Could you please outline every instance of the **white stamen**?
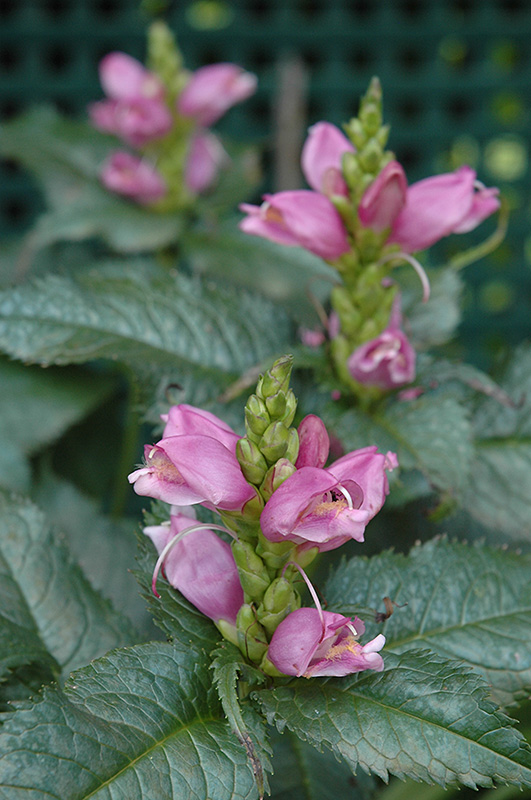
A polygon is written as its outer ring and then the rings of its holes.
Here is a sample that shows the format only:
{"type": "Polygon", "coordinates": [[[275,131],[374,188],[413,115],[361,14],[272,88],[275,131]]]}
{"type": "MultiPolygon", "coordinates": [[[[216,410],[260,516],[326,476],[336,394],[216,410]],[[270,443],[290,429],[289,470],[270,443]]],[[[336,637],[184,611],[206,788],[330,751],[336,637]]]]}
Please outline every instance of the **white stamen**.
{"type": "Polygon", "coordinates": [[[347,623],[347,627],[352,633],[355,638],[356,638],[360,635],[359,634],[356,630],[352,622],[348,622],[350,623],[347,623]]]}
{"type": "Polygon", "coordinates": [[[338,483],[337,488],[344,496],[347,501],[348,507],[351,511],[353,508],[353,503],[352,498],[350,494],[346,488],[340,484],[339,485],[338,483]]]}
{"type": "Polygon", "coordinates": [[[426,273],[419,261],[409,254],[402,252],[398,253],[390,253],[380,259],[379,264],[383,264],[393,260],[405,261],[413,267],[417,274],[421,282],[423,289],[423,302],[427,302],[430,296],[430,284],[426,273]]]}
{"type": "Polygon", "coordinates": [[[166,558],[176,544],[188,534],[200,530],[218,530],[229,534],[232,538],[237,539],[236,534],[224,527],[214,524],[208,524],[204,523],[190,526],[174,536],[166,545],[160,554],[155,566],[152,579],[152,590],[154,595],[160,599],[160,595],[156,589],[156,582],[161,568],[166,558]]]}
{"type": "Polygon", "coordinates": [[[487,189],[486,188],[485,184],[480,181],[476,179],[473,184],[474,188],[480,191],[483,190],[487,189]]]}
{"type": "Polygon", "coordinates": [[[284,573],[288,566],[295,566],[301,575],[309,590],[319,615],[322,627],[323,635],[324,635],[326,628],[326,623],[325,625],[323,610],[316,592],[311,582],[302,567],[297,562],[291,561],[284,566],[282,573],[282,577],[284,577],[284,573]]]}

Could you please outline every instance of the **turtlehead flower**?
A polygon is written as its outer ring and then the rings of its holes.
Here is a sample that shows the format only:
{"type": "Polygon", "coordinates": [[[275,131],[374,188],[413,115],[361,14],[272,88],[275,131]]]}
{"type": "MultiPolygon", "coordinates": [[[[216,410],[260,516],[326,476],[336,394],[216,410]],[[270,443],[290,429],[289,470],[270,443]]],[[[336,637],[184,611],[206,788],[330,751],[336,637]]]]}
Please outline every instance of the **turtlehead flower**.
{"type": "Polygon", "coordinates": [[[375,445],[347,454],[325,469],[304,465],[283,482],[267,502],[261,514],[260,523],[265,538],[272,542],[290,541],[300,545],[301,549],[317,547],[320,552],[335,549],[351,539],[363,541],[365,528],[368,522],[380,510],[389,491],[386,469],[390,471],[398,465],[395,453],[379,454],[375,445]]]}
{"type": "Polygon", "coordinates": [[[150,163],[139,157],[122,151],[118,151],[111,155],[102,167],[100,177],[104,186],[111,191],[128,198],[141,205],[149,205],[158,201],[166,194],[167,189],[164,179],[150,163]]]}
{"type": "Polygon", "coordinates": [[[231,63],[218,63],[203,67],[194,72],[179,97],[177,104],[177,110],[182,116],[194,118],[200,126],[209,126],[218,120],[229,108],[251,96],[256,90],[257,80],[256,76],[231,63]]]}
{"type": "Polygon", "coordinates": [[[400,326],[401,321],[400,302],[398,297],[395,302],[388,327],[373,339],[356,348],[347,361],[347,366],[352,377],[360,383],[374,386],[386,390],[397,388],[413,381],[415,377],[416,353],[400,326]]]}
{"type": "Polygon", "coordinates": [[[236,443],[239,437],[228,425],[209,412],[185,404],[173,407],[163,418],[166,424],[162,440],[154,445],[147,445],[145,449],[145,465],[128,476],[137,494],[149,496],[175,505],[184,506],[200,503],[211,509],[239,510],[255,496],[255,491],[244,478],[236,454],[236,443]]]}
{"type": "Polygon", "coordinates": [[[153,73],[146,69],[142,63],[124,52],[115,51],[108,54],[99,62],[99,74],[101,85],[107,97],[116,100],[129,100],[141,97],[147,99],[164,99],[164,88],[159,78],[153,73]]]}
{"type": "Polygon", "coordinates": [[[229,158],[218,137],[208,131],[204,131],[195,135],[191,142],[187,158],[185,170],[185,183],[192,192],[200,194],[210,188],[217,178],[219,170],[228,163],[229,158]]]}
{"type": "Polygon", "coordinates": [[[405,205],[393,221],[389,242],[399,244],[407,254],[426,249],[442,238],[453,233],[463,233],[472,230],[499,208],[498,189],[484,187],[476,182],[476,172],[466,165],[451,173],[443,174],[428,178],[413,184],[407,189],[405,205]]]}
{"type": "Polygon", "coordinates": [[[361,223],[366,227],[370,227],[379,232],[391,227],[396,218],[406,203],[407,181],[404,171],[400,164],[395,161],[390,161],[384,168],[365,192],[359,205],[358,212],[361,223]]]}
{"type": "Polygon", "coordinates": [[[298,469],[304,466],[311,466],[319,468],[324,467],[327,460],[330,448],[330,441],[324,422],[316,415],[311,414],[303,418],[297,430],[299,439],[299,451],[295,465],[298,469]]]}
{"type": "Polygon", "coordinates": [[[335,195],[348,196],[348,189],[342,174],[342,155],[347,152],[355,152],[354,147],[344,134],[335,126],[327,122],[320,122],[309,128],[309,134],[303,147],[301,158],[301,164],[304,176],[312,189],[329,197],[335,195]]]}
{"type": "Polygon", "coordinates": [[[269,660],[282,674],[299,677],[343,676],[369,669],[379,672],[383,670],[383,660],[379,652],[385,644],[385,637],[381,634],[363,646],[357,639],[366,631],[363,622],[356,617],[352,620],[339,614],[311,608],[301,608],[290,613],[280,624],[274,632],[267,654],[269,660]]]}
{"type": "Polygon", "coordinates": [[[326,260],[333,261],[349,250],[349,244],[345,228],[338,212],[328,198],[320,193],[304,190],[282,192],[272,195],[264,195],[265,202],[260,206],[241,204],[240,209],[249,215],[239,223],[239,227],[246,233],[262,237],[278,243],[290,246],[300,246],[326,260]]]}
{"type": "MultiPolygon", "coordinates": [[[[169,583],[183,594],[190,603],[215,622],[223,620],[235,626],[237,614],[244,601],[243,592],[230,546],[216,535],[212,530],[203,529],[192,531],[177,542],[169,551],[163,563],[163,568],[169,583]]],[[[179,512],[171,515],[170,525],[144,527],[144,533],[153,541],[159,556],[175,537],[194,524],[194,519],[187,515],[179,512]]]]}

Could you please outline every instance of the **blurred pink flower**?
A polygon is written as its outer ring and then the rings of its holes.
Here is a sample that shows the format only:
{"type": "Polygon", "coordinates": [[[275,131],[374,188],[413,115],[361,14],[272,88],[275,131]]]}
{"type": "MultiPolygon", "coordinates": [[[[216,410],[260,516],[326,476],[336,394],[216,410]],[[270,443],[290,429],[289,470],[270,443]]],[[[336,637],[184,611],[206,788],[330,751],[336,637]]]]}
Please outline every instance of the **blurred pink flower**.
{"type": "Polygon", "coordinates": [[[348,196],[348,189],[342,174],[342,155],[347,152],[355,152],[354,147],[344,134],[335,126],[327,122],[319,122],[311,127],[302,151],[301,160],[302,170],[307,181],[311,188],[329,197],[333,195],[348,196]]]}
{"type": "Polygon", "coordinates": [[[200,126],[209,126],[215,122],[232,106],[246,99],[255,92],[257,83],[256,76],[231,63],[219,63],[202,67],[193,73],[189,81],[178,98],[177,109],[181,115],[194,118],[200,126]]]}
{"type": "Polygon", "coordinates": [[[196,134],[191,141],[185,168],[185,183],[192,192],[201,193],[207,190],[216,180],[220,168],[229,162],[229,158],[220,141],[214,134],[205,131],[196,134]]]}
{"type": "Polygon", "coordinates": [[[107,189],[130,199],[141,205],[147,205],[157,202],[166,194],[166,185],[162,177],[152,165],[146,161],[129,153],[118,151],[111,155],[109,159],[105,162],[101,170],[100,177],[103,184],[107,189]]]}

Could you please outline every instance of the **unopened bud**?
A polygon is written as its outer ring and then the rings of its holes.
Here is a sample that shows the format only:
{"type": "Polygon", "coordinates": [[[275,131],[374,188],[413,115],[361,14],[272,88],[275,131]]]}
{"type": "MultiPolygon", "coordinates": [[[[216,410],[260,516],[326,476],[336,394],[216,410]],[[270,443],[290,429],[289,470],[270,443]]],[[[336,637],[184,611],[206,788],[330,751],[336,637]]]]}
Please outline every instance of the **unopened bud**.
{"type": "Polygon", "coordinates": [[[279,577],[272,582],[265,594],[257,613],[258,619],[270,637],[272,635],[282,620],[290,613],[300,607],[301,603],[300,597],[289,581],[283,577],[279,577]]]}
{"type": "Polygon", "coordinates": [[[284,414],[282,418],[282,422],[288,427],[292,424],[297,408],[297,400],[292,390],[290,388],[286,394],[286,408],[284,414]]]}
{"type": "Polygon", "coordinates": [[[367,103],[360,112],[360,119],[368,136],[371,137],[377,134],[382,121],[381,110],[378,105],[371,103],[367,103]]]}
{"type": "Polygon", "coordinates": [[[258,486],[262,481],[268,468],[268,466],[259,448],[255,443],[245,437],[237,441],[236,448],[236,456],[240,465],[243,474],[247,481],[258,486]]]}
{"type": "Polygon", "coordinates": [[[377,139],[371,138],[363,148],[359,155],[359,160],[361,165],[367,172],[376,173],[379,169],[383,153],[382,148],[377,139]]]}
{"type": "Polygon", "coordinates": [[[291,558],[294,548],[294,543],[286,541],[275,543],[267,541],[260,530],[258,537],[258,543],[255,551],[259,554],[270,569],[278,570],[284,566],[291,558]]]}
{"type": "MultiPolygon", "coordinates": [[[[380,127],[378,131],[375,135],[375,137],[382,148],[382,150],[386,146],[390,133],[390,125],[385,125],[380,127]]],[[[385,160],[382,164],[382,169],[390,160],[394,160],[394,153],[389,153],[385,160]]]]}
{"type": "Polygon", "coordinates": [[[260,601],[269,586],[271,581],[263,560],[256,553],[252,545],[247,542],[239,541],[234,541],[232,545],[232,552],[237,566],[241,584],[244,591],[247,596],[254,600],[260,601]]]}
{"type": "Polygon", "coordinates": [[[260,663],[266,652],[268,647],[267,638],[264,629],[259,623],[256,618],[256,613],[250,604],[243,604],[240,609],[237,618],[238,645],[243,654],[250,660],[256,663],[260,663]]]}
{"type": "Polygon", "coordinates": [[[148,32],[147,67],[157,74],[167,89],[170,97],[175,98],[179,92],[183,89],[188,77],[182,66],[182,57],[171,30],[163,21],[156,21],[150,25],[148,32]]]}
{"type": "Polygon", "coordinates": [[[294,464],[286,458],[281,458],[273,465],[268,470],[260,487],[260,492],[267,501],[276,489],[288,478],[296,471],[294,464]]]}
{"type": "Polygon", "coordinates": [[[255,394],[252,394],[249,398],[245,407],[245,422],[247,434],[255,441],[257,442],[271,422],[271,420],[264,401],[255,394]]]}
{"type": "Polygon", "coordinates": [[[259,447],[266,460],[271,464],[275,462],[280,458],[284,457],[288,446],[288,442],[290,438],[290,430],[285,426],[283,422],[278,421],[271,424],[264,433],[259,443],[259,447]]]}
{"type": "Polygon", "coordinates": [[[359,119],[354,118],[349,121],[346,128],[349,137],[357,149],[363,148],[367,140],[367,136],[359,119]]]}
{"type": "Polygon", "coordinates": [[[286,409],[286,393],[283,391],[279,391],[273,395],[266,397],[265,403],[268,411],[272,419],[279,419],[283,417],[286,409]]]}
{"type": "Polygon", "coordinates": [[[284,457],[288,459],[289,461],[294,462],[297,460],[299,449],[299,439],[297,430],[294,428],[289,428],[289,436],[285,453],[284,457]]]}
{"type": "Polygon", "coordinates": [[[289,355],[285,355],[277,360],[269,370],[260,378],[257,388],[257,393],[264,399],[273,395],[280,391],[287,392],[293,364],[293,356],[289,355]]]}

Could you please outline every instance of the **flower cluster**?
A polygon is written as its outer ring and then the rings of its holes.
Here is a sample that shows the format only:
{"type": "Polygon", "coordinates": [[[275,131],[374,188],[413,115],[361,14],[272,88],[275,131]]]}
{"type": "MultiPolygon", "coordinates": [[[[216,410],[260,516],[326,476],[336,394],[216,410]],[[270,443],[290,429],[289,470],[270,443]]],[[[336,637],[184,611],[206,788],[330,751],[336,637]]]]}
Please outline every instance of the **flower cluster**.
{"type": "Polygon", "coordinates": [[[310,128],[301,156],[302,169],[310,190],[287,191],[265,196],[261,206],[244,204],[240,208],[248,215],[239,223],[242,231],[290,246],[300,246],[330,263],[340,274],[342,281],[331,293],[332,314],[327,327],[331,354],[338,375],[349,389],[362,397],[401,387],[415,378],[415,353],[401,326],[400,300],[395,283],[389,277],[390,270],[404,260],[414,266],[422,280],[425,300],[429,297],[429,283],[422,267],[412,255],[429,247],[447,235],[471,231],[499,208],[498,189],[485,187],[477,181],[475,171],[467,166],[408,185],[404,169],[385,148],[389,129],[382,125],[381,92],[378,81],[374,79],[361,103],[359,115],[344,127],[348,136],[330,123],[320,122],[310,128]]]}
{"type": "Polygon", "coordinates": [[[343,675],[367,669],[383,670],[383,660],[378,653],[385,641],[381,635],[363,646],[358,642],[365,629],[361,621],[323,610],[303,569],[320,552],[335,549],[350,540],[363,541],[365,528],[382,506],[389,490],[386,472],[398,466],[394,453],[380,454],[374,446],[348,453],[327,466],[330,439],[321,418],[308,414],[295,429],[292,425],[297,403],[289,385],[291,358],[279,360],[259,381],[245,408],[246,435],[240,438],[227,424],[211,413],[185,404],[169,408],[161,441],[145,448],[145,464],[128,476],[136,492],[171,504],[170,522],[144,528],[159,553],[153,584],[155,593],[158,571],[162,567],[169,582],[217,625],[223,636],[239,646],[245,656],[270,674],[302,676],[343,675]],[[303,576],[316,603],[316,608],[301,608],[301,598],[295,584],[303,576]],[[197,504],[217,513],[221,524],[197,522],[194,510],[197,504]],[[220,529],[233,538],[230,545],[216,534],[220,529]]]}
{"type": "Polygon", "coordinates": [[[149,70],[133,57],[121,52],[111,52],[103,58],[99,66],[100,81],[107,99],[89,105],[89,114],[93,125],[100,130],[115,135],[137,152],[116,151],[108,159],[101,170],[101,179],[105,187],[142,205],[158,204],[162,207],[177,207],[182,204],[185,193],[193,195],[204,192],[215,182],[220,167],[229,159],[218,137],[208,129],[232,106],[248,98],[256,89],[256,77],[236,65],[228,63],[208,65],[191,74],[182,69],[177,49],[169,31],[160,23],[155,23],[150,30],[149,57],[156,68],[149,70]]]}

